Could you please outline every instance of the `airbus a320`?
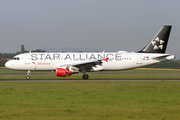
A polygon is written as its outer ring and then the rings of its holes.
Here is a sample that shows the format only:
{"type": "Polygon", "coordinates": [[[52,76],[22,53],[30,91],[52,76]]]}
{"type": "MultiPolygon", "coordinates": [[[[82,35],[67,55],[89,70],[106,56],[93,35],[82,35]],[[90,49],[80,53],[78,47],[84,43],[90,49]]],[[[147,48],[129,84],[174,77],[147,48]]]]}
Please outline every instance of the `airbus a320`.
{"type": "Polygon", "coordinates": [[[68,53],[34,53],[25,53],[17,55],[11,60],[7,61],[5,64],[6,67],[10,69],[19,70],[26,70],[27,74],[26,79],[29,80],[30,78],[30,71],[44,71],[42,70],[51,71],[56,71],[56,75],[60,77],[67,77],[73,75],[71,74],[79,73],[83,73],[82,79],[88,79],[89,77],[90,76],[86,73],[88,72],[95,71],[117,71],[129,69],[136,68],[153,64],[161,62],[175,59],[175,56],[170,54],[165,54],[166,49],[171,29],[172,26],[163,26],[158,32],[152,40],[141,50],[137,52],[128,52],[124,51],[112,52],[104,52],[82,53],[72,53],[74,52],[68,53]]]}

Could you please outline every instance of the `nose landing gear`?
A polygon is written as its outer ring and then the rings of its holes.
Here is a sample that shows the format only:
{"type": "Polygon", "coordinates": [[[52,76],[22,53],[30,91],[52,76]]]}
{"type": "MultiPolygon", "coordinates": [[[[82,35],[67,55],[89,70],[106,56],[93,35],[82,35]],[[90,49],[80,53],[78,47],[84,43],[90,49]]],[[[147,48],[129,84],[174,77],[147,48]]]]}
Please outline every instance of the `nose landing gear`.
{"type": "Polygon", "coordinates": [[[26,79],[29,80],[30,78],[30,70],[28,70],[27,73],[26,79]]]}

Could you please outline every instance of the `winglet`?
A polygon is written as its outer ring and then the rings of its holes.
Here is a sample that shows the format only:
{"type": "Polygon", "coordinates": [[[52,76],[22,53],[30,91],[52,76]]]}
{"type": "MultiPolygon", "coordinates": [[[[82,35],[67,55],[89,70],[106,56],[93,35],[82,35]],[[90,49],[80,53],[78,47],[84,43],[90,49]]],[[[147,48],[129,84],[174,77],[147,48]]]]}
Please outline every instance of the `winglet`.
{"type": "Polygon", "coordinates": [[[107,61],[105,62],[108,62],[109,58],[109,57],[103,60],[107,61]]]}

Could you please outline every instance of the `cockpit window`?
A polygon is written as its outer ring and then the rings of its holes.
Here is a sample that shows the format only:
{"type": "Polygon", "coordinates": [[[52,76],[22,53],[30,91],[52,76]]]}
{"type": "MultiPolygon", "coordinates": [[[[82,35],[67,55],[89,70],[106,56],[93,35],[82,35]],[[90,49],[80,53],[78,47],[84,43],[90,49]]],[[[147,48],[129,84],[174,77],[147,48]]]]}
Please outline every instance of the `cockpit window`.
{"type": "Polygon", "coordinates": [[[13,58],[11,59],[13,60],[20,60],[19,57],[15,57],[13,58]]]}

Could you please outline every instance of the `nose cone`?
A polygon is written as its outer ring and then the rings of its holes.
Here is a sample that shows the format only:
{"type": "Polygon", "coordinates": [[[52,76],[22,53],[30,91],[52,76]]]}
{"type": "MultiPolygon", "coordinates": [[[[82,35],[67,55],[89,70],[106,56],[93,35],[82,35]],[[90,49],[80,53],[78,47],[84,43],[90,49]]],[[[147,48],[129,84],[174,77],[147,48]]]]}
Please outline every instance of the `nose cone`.
{"type": "Polygon", "coordinates": [[[9,68],[9,65],[8,60],[5,64],[5,67],[9,68]]]}
{"type": "Polygon", "coordinates": [[[12,65],[10,61],[8,61],[5,63],[5,67],[9,68],[10,70],[12,66],[12,65]]]}

